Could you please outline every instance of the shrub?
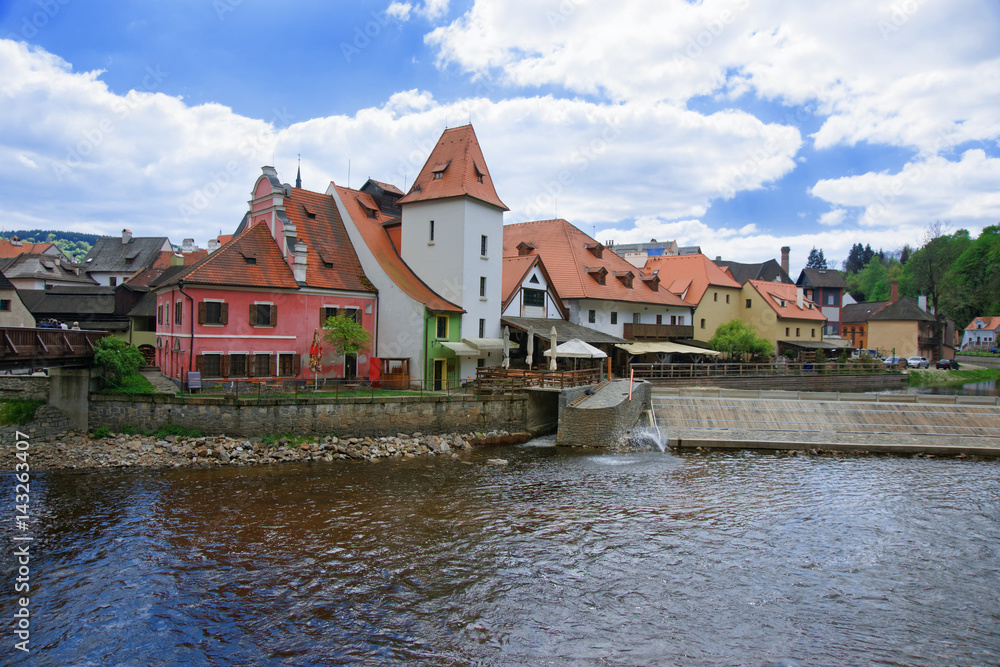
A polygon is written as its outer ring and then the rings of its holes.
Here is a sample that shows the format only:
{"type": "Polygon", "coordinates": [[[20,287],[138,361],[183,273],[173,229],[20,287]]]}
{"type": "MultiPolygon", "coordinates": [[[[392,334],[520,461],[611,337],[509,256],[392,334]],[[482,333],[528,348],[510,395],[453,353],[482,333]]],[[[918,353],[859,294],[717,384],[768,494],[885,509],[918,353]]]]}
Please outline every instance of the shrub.
{"type": "Polygon", "coordinates": [[[38,407],[45,404],[45,401],[35,400],[30,400],[16,399],[0,403],[0,423],[7,425],[15,425],[19,426],[31,422],[38,407]]]}
{"type": "Polygon", "coordinates": [[[113,385],[121,385],[126,379],[136,375],[145,362],[145,358],[138,349],[119,338],[112,336],[107,336],[95,342],[95,351],[94,362],[101,374],[107,382],[113,385]]]}

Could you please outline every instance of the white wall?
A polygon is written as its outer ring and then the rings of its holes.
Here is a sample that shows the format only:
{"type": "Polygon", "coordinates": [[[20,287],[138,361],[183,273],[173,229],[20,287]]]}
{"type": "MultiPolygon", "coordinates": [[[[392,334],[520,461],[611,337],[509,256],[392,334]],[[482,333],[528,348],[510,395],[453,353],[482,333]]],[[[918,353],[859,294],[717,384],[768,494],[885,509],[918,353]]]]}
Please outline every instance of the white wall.
{"type": "Polygon", "coordinates": [[[517,293],[503,311],[503,316],[561,319],[562,314],[556,302],[556,298],[550,289],[540,268],[536,265],[524,279],[517,293]],[[545,305],[540,307],[522,305],[524,289],[536,290],[545,292],[545,305]],[[533,277],[538,282],[530,282],[533,277]]]}
{"type": "Polygon", "coordinates": [[[604,332],[614,336],[623,337],[625,323],[633,323],[633,313],[640,313],[640,324],[656,324],[656,315],[662,315],[662,324],[671,324],[671,316],[676,316],[676,325],[693,326],[692,309],[688,307],[678,307],[618,301],[581,299],[569,300],[570,321],[579,325],[604,332]],[[595,323],[589,323],[589,313],[591,309],[595,310],[595,323]],[[611,312],[617,313],[617,324],[611,324],[611,312]]]}

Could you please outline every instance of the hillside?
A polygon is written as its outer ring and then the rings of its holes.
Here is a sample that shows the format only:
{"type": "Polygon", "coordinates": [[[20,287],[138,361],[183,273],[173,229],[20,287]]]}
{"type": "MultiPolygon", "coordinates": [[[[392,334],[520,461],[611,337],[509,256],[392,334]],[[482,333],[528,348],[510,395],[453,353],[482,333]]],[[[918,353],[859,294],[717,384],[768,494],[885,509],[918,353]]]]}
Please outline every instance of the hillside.
{"type": "Polygon", "coordinates": [[[46,230],[34,229],[32,230],[15,230],[3,232],[0,238],[6,239],[17,238],[24,242],[41,243],[49,242],[53,243],[68,256],[75,261],[81,261],[100,235],[56,230],[46,230]]]}

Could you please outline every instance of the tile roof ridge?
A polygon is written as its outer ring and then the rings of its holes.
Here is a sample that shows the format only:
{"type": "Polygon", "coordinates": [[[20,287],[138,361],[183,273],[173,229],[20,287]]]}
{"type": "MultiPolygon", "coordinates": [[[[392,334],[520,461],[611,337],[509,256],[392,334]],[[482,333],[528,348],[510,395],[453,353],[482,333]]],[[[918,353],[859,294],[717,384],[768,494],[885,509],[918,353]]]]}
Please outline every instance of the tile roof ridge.
{"type": "MultiPolygon", "coordinates": [[[[189,275],[204,268],[210,264],[213,260],[223,256],[223,250],[228,251],[229,247],[259,226],[267,227],[266,223],[262,222],[250,225],[238,234],[233,236],[229,241],[216,250],[192,265],[185,275],[189,275]]],[[[270,231],[268,228],[267,235],[271,237],[270,231]]]]}

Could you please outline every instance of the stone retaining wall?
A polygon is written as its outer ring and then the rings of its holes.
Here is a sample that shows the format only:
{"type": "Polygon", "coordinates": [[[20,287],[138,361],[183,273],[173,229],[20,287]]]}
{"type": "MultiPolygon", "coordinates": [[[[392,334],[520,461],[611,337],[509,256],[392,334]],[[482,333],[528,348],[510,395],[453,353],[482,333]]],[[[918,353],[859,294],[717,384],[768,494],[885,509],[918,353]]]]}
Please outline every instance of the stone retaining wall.
{"type": "Polygon", "coordinates": [[[18,439],[17,432],[28,435],[29,442],[35,439],[46,440],[58,437],[75,428],[72,420],[57,407],[48,405],[38,406],[32,421],[20,426],[6,426],[0,427],[0,442],[4,445],[10,445],[18,439]]]}
{"type": "Polygon", "coordinates": [[[652,385],[648,382],[634,382],[632,393],[632,401],[628,400],[629,381],[614,381],[602,388],[594,395],[575,406],[568,405],[575,397],[571,395],[567,396],[567,405],[561,409],[557,439],[557,444],[588,446],[607,446],[621,440],[637,423],[645,410],[650,407],[652,385]]]}
{"type": "Polygon", "coordinates": [[[955,358],[961,367],[965,365],[981,366],[987,368],[1000,369],[1000,355],[987,357],[982,356],[964,355],[958,354],[955,358]]]}
{"type": "Polygon", "coordinates": [[[7,375],[0,375],[0,399],[48,400],[49,392],[49,378],[45,376],[7,375]]]}
{"type": "Polygon", "coordinates": [[[527,397],[523,394],[514,396],[414,396],[341,399],[335,402],[322,399],[264,399],[258,404],[253,400],[235,402],[231,399],[179,397],[160,395],[139,396],[133,401],[114,396],[90,395],[89,423],[91,430],[103,426],[115,431],[128,424],[146,430],[171,424],[190,429],[196,429],[207,435],[223,434],[245,436],[291,433],[297,435],[335,435],[339,437],[388,436],[400,433],[434,433],[506,431],[523,432],[527,423],[527,397]]]}

